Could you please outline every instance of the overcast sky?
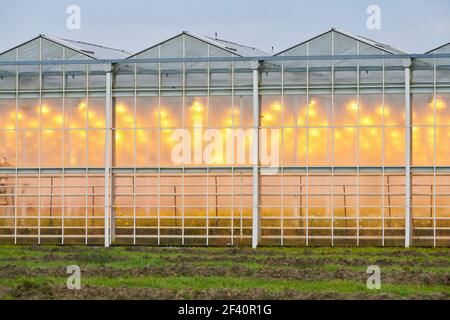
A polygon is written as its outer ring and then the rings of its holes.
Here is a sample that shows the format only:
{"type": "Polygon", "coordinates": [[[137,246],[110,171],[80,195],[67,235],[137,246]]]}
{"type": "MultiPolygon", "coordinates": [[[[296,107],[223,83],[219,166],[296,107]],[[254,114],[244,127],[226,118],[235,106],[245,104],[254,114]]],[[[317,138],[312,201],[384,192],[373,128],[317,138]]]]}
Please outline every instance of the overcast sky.
{"type": "Polygon", "coordinates": [[[45,34],[100,44],[132,51],[139,51],[186,30],[212,37],[216,31],[220,38],[257,47],[269,52],[273,45],[275,53],[335,27],[382,42],[411,52],[422,53],[450,41],[450,0],[444,0],[265,0],[130,0],[124,1],[108,0],[27,0],[1,0],[0,9],[2,16],[0,31],[0,52],[26,41],[39,34],[45,34]],[[368,16],[366,12],[368,5],[378,5],[381,9],[381,30],[369,30],[366,25],[368,16]],[[66,26],[66,21],[69,16],[66,12],[68,5],[78,5],[81,10],[81,30],[69,30],[66,26]]]}

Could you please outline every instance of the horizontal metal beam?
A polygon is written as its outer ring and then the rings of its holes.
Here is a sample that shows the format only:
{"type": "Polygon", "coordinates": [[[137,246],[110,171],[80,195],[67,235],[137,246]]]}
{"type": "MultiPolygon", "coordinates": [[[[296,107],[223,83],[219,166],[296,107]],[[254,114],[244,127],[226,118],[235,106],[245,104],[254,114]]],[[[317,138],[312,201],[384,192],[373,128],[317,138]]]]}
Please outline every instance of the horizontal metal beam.
{"type": "MultiPolygon", "coordinates": [[[[355,173],[359,172],[362,173],[405,173],[405,167],[400,166],[392,167],[375,166],[373,167],[323,167],[288,166],[284,167],[279,167],[275,168],[271,167],[260,167],[261,176],[266,172],[270,174],[277,173],[322,173],[332,173],[336,174],[355,173]]],[[[189,168],[151,167],[127,168],[113,168],[112,172],[117,174],[138,173],[147,173],[151,174],[164,173],[168,174],[196,173],[228,173],[232,172],[243,173],[253,173],[253,167],[234,167],[229,166],[225,167],[193,167],[189,168]]],[[[63,172],[66,174],[104,174],[104,168],[21,168],[1,167],[0,174],[30,174],[62,174],[63,172]]],[[[450,167],[436,167],[431,166],[425,167],[411,167],[411,172],[416,173],[446,173],[450,173],[450,167]]]]}
{"type": "Polygon", "coordinates": [[[320,56],[316,55],[306,56],[270,56],[240,57],[236,56],[230,57],[211,57],[167,58],[128,59],[74,60],[69,60],[17,61],[0,61],[0,65],[84,65],[101,64],[105,65],[116,64],[130,64],[153,63],[175,63],[210,62],[229,62],[236,61],[240,62],[263,61],[276,61],[315,60],[319,61],[326,60],[386,60],[419,59],[445,59],[450,58],[450,54],[405,54],[385,55],[374,54],[370,55],[326,55],[320,56]]]}

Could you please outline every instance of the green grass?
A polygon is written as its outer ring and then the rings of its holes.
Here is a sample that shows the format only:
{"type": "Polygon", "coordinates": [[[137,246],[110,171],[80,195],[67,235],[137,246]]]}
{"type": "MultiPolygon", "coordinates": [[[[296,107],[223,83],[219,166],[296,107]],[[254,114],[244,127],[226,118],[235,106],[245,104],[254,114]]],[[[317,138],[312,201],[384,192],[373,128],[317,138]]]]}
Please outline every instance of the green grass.
{"type": "MultiPolygon", "coordinates": [[[[77,265],[84,269],[90,269],[89,275],[82,276],[82,285],[113,288],[146,288],[180,290],[189,289],[193,290],[230,289],[241,292],[257,288],[274,293],[279,293],[288,290],[304,293],[327,293],[376,295],[389,294],[399,297],[406,298],[417,295],[441,294],[450,298],[450,287],[445,279],[450,276],[450,249],[444,248],[431,249],[419,248],[406,249],[396,248],[261,248],[257,250],[246,248],[183,248],[71,247],[47,246],[43,247],[11,246],[0,246],[0,288],[31,290],[35,287],[46,286],[46,290],[52,290],[49,285],[65,286],[67,277],[53,276],[52,271],[58,270],[60,275],[68,265],[77,265]],[[180,265],[188,271],[182,275],[171,274],[165,277],[160,274],[142,274],[138,276],[131,276],[127,270],[137,270],[146,267],[175,267],[180,265]],[[382,271],[382,290],[368,290],[363,279],[367,279],[366,268],[373,264],[378,264],[382,271]],[[425,281],[416,283],[409,283],[408,277],[395,277],[395,283],[387,282],[383,284],[383,277],[391,273],[410,275],[424,274],[425,281]],[[228,276],[220,276],[213,271],[207,276],[199,276],[195,268],[228,270],[228,276]],[[116,269],[117,276],[113,277],[94,271],[101,266],[116,269]],[[291,277],[299,269],[307,275],[314,274],[310,281],[291,277]],[[248,270],[251,276],[236,274],[235,267],[248,270]],[[284,277],[258,277],[259,272],[274,275],[278,272],[284,277]],[[342,278],[342,272],[357,275],[354,279],[342,278]],[[48,275],[34,276],[33,273],[38,269],[48,275]],[[428,282],[425,277],[433,277],[434,281],[428,282]],[[28,271],[21,275],[21,269],[28,271]]],[[[9,292],[2,296],[0,289],[0,299],[12,298],[9,292]]]]}

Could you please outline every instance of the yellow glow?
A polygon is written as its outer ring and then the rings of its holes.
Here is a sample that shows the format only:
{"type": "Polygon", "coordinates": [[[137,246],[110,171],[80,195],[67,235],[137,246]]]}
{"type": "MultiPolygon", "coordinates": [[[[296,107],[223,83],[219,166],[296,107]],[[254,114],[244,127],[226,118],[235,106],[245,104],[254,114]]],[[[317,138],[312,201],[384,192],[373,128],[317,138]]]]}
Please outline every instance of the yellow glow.
{"type": "Polygon", "coordinates": [[[340,131],[335,131],[335,137],[336,139],[340,139],[342,136],[342,135],[340,131]]]}
{"type": "Polygon", "coordinates": [[[201,112],[203,111],[203,107],[200,103],[196,101],[193,105],[192,108],[195,112],[201,112]]]}
{"type": "Polygon", "coordinates": [[[117,110],[118,113],[124,113],[126,112],[126,108],[122,105],[118,105],[116,110],[117,110]]]}
{"type": "Polygon", "coordinates": [[[348,106],[349,110],[354,111],[358,111],[359,107],[358,103],[356,102],[351,102],[348,106]]]}
{"type": "Polygon", "coordinates": [[[270,114],[265,114],[264,116],[263,114],[263,119],[267,121],[271,121],[273,120],[273,116],[270,114]]]}
{"type": "Polygon", "coordinates": [[[80,103],[78,107],[79,110],[82,110],[86,108],[86,104],[84,103],[80,103]]]}
{"type": "Polygon", "coordinates": [[[299,116],[301,117],[298,117],[297,121],[297,125],[299,126],[303,126],[305,123],[304,119],[302,118],[304,117],[299,116]]]}
{"type": "Polygon", "coordinates": [[[377,134],[377,130],[375,129],[371,129],[370,133],[373,135],[376,135],[377,134]]]}
{"type": "Polygon", "coordinates": [[[95,125],[96,123],[96,127],[102,127],[104,125],[103,121],[99,120],[97,121],[96,121],[95,125]]]}
{"type": "Polygon", "coordinates": [[[437,99],[433,99],[431,103],[430,102],[430,107],[433,108],[436,106],[436,109],[439,110],[446,109],[446,105],[444,101],[442,99],[438,98],[437,99]]]}
{"type": "Polygon", "coordinates": [[[194,122],[203,122],[203,118],[202,116],[197,114],[198,115],[193,115],[192,118],[194,122]]]}
{"type": "MultiPolygon", "coordinates": [[[[161,117],[162,118],[167,117],[167,112],[163,110],[162,109],[159,113],[159,114],[161,117]]],[[[158,112],[157,113],[158,115],[158,112]]]]}
{"type": "Polygon", "coordinates": [[[132,123],[134,119],[132,116],[128,116],[124,118],[125,121],[129,123],[132,123]]]}
{"type": "Polygon", "coordinates": [[[361,121],[362,124],[365,125],[371,125],[373,123],[372,119],[368,118],[362,118],[361,121]]]}
{"type": "Polygon", "coordinates": [[[32,120],[31,122],[30,120],[30,125],[31,127],[36,128],[39,126],[39,122],[36,120],[32,120]]]}
{"type": "Polygon", "coordinates": [[[393,131],[392,133],[391,131],[391,137],[395,139],[398,138],[399,138],[400,135],[399,134],[397,131],[393,131]]]}
{"type": "Polygon", "coordinates": [[[164,119],[164,120],[161,121],[161,126],[164,127],[170,127],[170,123],[169,121],[164,119]]]}
{"type": "Polygon", "coordinates": [[[308,115],[309,117],[313,117],[316,116],[316,111],[314,109],[310,108],[308,111],[308,115]]]}
{"type": "Polygon", "coordinates": [[[49,109],[46,105],[42,105],[40,108],[40,110],[42,114],[46,114],[49,113],[49,109]]]}
{"type": "Polygon", "coordinates": [[[311,136],[316,137],[318,137],[320,135],[320,131],[317,129],[311,129],[310,132],[311,136]]]}
{"type": "Polygon", "coordinates": [[[95,115],[95,113],[91,111],[88,112],[88,116],[91,120],[95,115]]]}
{"type": "Polygon", "coordinates": [[[44,130],[44,133],[48,135],[54,134],[53,133],[53,131],[51,130],[44,130]]]}
{"type": "Polygon", "coordinates": [[[309,104],[311,106],[312,106],[316,105],[316,101],[315,100],[311,100],[309,104]]]}
{"type": "Polygon", "coordinates": [[[59,116],[55,116],[53,119],[55,123],[62,124],[63,122],[63,118],[60,114],[59,116]]]}
{"type": "Polygon", "coordinates": [[[225,118],[225,125],[228,126],[232,126],[233,124],[233,120],[231,118],[227,118],[226,120],[225,118]]]}
{"type": "Polygon", "coordinates": [[[115,135],[115,140],[118,144],[119,143],[123,141],[123,136],[120,132],[116,132],[115,135]]]}
{"type": "Polygon", "coordinates": [[[277,111],[281,111],[282,109],[282,108],[281,104],[277,103],[274,103],[271,108],[273,109],[271,110],[277,111]]]}

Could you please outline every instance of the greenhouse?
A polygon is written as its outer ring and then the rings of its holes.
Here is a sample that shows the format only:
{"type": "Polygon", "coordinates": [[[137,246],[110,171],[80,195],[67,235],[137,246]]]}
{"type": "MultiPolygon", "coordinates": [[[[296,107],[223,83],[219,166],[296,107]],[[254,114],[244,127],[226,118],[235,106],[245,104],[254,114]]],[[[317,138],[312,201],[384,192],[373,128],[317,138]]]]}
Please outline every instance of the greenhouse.
{"type": "Polygon", "coordinates": [[[331,30],[276,54],[269,54],[255,48],[220,39],[185,32],[136,54],[93,44],[41,35],[0,55],[0,242],[14,244],[161,245],[268,246],[450,246],[450,43],[423,54],[414,54],[336,29],[331,30]],[[220,139],[210,157],[205,156],[208,142],[221,135],[231,139],[220,139]],[[174,150],[181,147],[182,161],[174,161],[174,150]],[[270,157],[264,155],[268,145],[272,146],[270,157]]]}

